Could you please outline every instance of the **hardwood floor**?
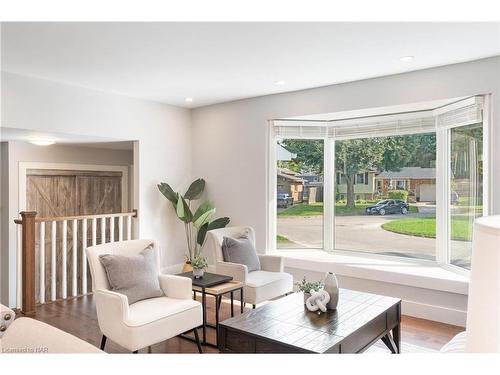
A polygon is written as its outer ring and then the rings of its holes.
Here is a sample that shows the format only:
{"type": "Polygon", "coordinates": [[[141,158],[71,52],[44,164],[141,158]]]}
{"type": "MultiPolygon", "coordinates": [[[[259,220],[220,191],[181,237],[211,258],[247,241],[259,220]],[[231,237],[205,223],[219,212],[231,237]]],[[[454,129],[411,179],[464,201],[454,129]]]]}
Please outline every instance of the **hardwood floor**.
{"type": "MultiPolygon", "coordinates": [[[[37,307],[36,319],[56,327],[74,335],[98,347],[102,336],[98,326],[93,295],[88,295],[81,297],[44,304],[37,307]]],[[[411,346],[433,350],[438,350],[456,334],[464,330],[463,328],[426,320],[410,317],[402,316],[402,332],[403,352],[412,351],[411,346]]],[[[152,353],[197,353],[196,343],[176,337],[150,347],[152,353]]],[[[105,350],[109,353],[129,353],[128,351],[108,339],[105,350]]],[[[230,306],[225,299],[221,307],[221,320],[227,319],[230,315],[230,306]]],[[[207,298],[208,306],[207,315],[210,322],[214,319],[214,307],[213,298],[207,298]]],[[[208,341],[214,342],[215,330],[208,328],[207,333],[208,341]]],[[[367,352],[377,352],[386,351],[382,343],[367,352]]],[[[202,349],[207,353],[218,353],[217,349],[207,346],[202,349]]],[[[148,353],[148,348],[143,348],[139,353],[148,353]]]]}

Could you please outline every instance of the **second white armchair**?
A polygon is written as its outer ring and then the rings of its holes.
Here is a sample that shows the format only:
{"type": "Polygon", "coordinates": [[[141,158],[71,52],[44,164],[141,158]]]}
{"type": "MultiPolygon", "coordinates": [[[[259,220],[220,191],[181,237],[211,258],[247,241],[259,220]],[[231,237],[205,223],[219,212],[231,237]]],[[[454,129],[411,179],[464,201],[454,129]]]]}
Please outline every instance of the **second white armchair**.
{"type": "Polygon", "coordinates": [[[260,270],[249,272],[246,265],[235,263],[225,262],[223,258],[222,247],[223,237],[237,237],[242,234],[246,233],[255,246],[255,233],[253,228],[245,226],[240,226],[236,227],[230,227],[209,231],[207,241],[207,251],[212,254],[215,264],[215,273],[232,276],[234,280],[243,282],[245,284],[244,289],[244,302],[252,304],[254,306],[262,302],[291,293],[293,289],[293,280],[292,275],[284,272],[284,262],[283,257],[272,255],[258,255],[261,267],[260,270]]]}

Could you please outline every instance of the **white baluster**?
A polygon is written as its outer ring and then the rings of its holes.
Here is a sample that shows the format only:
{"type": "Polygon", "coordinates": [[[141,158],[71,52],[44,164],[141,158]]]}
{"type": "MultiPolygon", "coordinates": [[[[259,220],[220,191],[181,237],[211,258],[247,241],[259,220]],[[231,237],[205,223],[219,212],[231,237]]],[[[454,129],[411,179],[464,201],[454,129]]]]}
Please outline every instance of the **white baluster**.
{"type": "Polygon", "coordinates": [[[131,226],[132,218],[131,216],[127,216],[127,239],[130,240],[132,239],[132,233],[131,226]]]}
{"type": "Polygon", "coordinates": [[[99,243],[103,244],[106,243],[106,219],[107,218],[103,217],[101,219],[101,242],[99,243]]]}
{"type": "Polygon", "coordinates": [[[39,294],[39,299],[41,304],[45,303],[45,222],[40,222],[39,231],[40,231],[39,244],[40,242],[39,255],[39,287],[40,291],[39,294]]]}
{"type": "Polygon", "coordinates": [[[114,242],[114,236],[115,222],[115,218],[113,217],[111,217],[109,218],[110,222],[110,237],[109,242],[114,242]]]}
{"type": "Polygon", "coordinates": [[[56,221],[52,221],[51,230],[51,300],[54,301],[56,300],[56,282],[57,278],[56,269],[56,243],[57,225],[56,221]]]}
{"type": "Polygon", "coordinates": [[[83,219],[82,222],[82,272],[81,276],[82,288],[82,294],[86,294],[87,292],[87,260],[86,256],[87,242],[87,219],[83,219]]]}
{"type": "Polygon", "coordinates": [[[78,236],[78,222],[75,218],[73,221],[72,228],[73,233],[72,242],[72,292],[72,296],[77,296],[77,258],[78,240],[77,242],[78,236]]]}
{"type": "Polygon", "coordinates": [[[62,271],[61,275],[62,275],[61,279],[62,283],[62,298],[65,299],[67,298],[67,220],[63,220],[62,225],[62,271]]]}
{"type": "Polygon", "coordinates": [[[97,242],[97,234],[96,236],[97,230],[97,220],[98,219],[94,218],[92,220],[92,246],[96,246],[97,242]]]}
{"type": "Polygon", "coordinates": [[[123,240],[123,216],[119,216],[118,221],[118,225],[119,229],[118,234],[118,240],[121,241],[123,240]]]}

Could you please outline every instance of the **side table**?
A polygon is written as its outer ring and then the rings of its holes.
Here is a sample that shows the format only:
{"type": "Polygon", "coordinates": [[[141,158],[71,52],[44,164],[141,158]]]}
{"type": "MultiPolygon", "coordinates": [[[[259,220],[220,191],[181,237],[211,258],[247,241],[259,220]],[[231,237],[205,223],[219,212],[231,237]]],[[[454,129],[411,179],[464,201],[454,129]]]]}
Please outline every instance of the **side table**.
{"type": "MultiPolygon", "coordinates": [[[[231,305],[231,317],[234,317],[234,292],[239,290],[241,294],[241,299],[243,302],[243,290],[244,284],[238,281],[233,281],[231,276],[222,275],[205,272],[203,278],[194,278],[192,271],[178,274],[178,276],[189,277],[192,281],[192,289],[194,293],[194,299],[196,299],[196,294],[201,292],[202,302],[203,320],[202,329],[203,333],[202,344],[215,347],[218,347],[219,329],[219,311],[223,295],[230,293],[231,305]],[[215,297],[215,324],[208,323],[207,318],[207,313],[206,296],[209,295],[215,297]],[[207,342],[206,331],[207,326],[216,330],[216,340],[215,344],[207,342]]],[[[240,312],[244,313],[244,303],[241,303],[240,312]]],[[[182,337],[192,340],[192,338],[183,334],[182,337]]]]}

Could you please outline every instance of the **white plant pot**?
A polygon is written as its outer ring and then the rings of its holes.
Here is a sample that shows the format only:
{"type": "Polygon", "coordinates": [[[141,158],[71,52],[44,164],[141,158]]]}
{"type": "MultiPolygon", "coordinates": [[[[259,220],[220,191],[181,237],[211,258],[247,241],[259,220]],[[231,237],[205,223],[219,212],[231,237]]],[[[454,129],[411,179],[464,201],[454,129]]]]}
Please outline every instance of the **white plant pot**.
{"type": "Polygon", "coordinates": [[[193,272],[194,278],[202,278],[204,274],[204,269],[194,269],[193,267],[193,272]]]}

